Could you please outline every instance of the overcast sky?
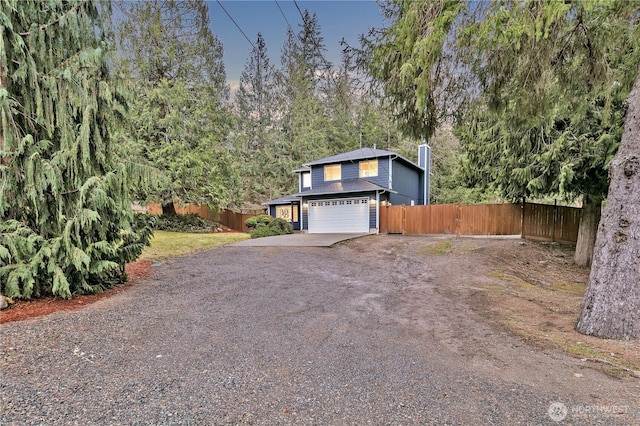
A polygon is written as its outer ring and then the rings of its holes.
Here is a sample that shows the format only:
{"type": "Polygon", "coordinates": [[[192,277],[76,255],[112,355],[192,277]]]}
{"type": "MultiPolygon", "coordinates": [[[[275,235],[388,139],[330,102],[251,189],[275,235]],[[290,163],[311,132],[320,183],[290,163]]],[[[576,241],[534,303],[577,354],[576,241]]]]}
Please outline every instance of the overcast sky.
{"type": "MultiPolygon", "coordinates": [[[[382,26],[383,20],[376,2],[372,0],[336,0],[328,1],[322,0],[310,1],[298,0],[297,4],[302,12],[306,8],[316,13],[327,50],[326,55],[328,60],[336,65],[340,63],[341,53],[340,40],[343,38],[352,45],[358,45],[358,36],[367,32],[369,28],[382,26]]],[[[254,44],[259,31],[263,35],[271,62],[274,66],[279,66],[281,49],[286,36],[287,20],[297,34],[300,29],[301,17],[295,3],[291,0],[254,0],[247,1],[238,0],[225,0],[220,3],[254,44]],[[278,7],[282,8],[282,14],[278,7]]],[[[227,78],[233,89],[237,85],[240,75],[249,56],[251,45],[216,1],[208,1],[212,32],[223,42],[227,78]]]]}

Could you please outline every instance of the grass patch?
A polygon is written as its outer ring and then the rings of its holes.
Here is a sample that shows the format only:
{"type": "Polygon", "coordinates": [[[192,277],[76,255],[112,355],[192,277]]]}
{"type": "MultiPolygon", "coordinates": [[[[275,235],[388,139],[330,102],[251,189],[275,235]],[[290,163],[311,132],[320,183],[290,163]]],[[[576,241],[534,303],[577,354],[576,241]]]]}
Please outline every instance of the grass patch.
{"type": "Polygon", "coordinates": [[[485,288],[488,293],[494,295],[502,295],[506,294],[506,290],[504,287],[494,283],[490,283],[492,284],[485,285],[485,288]]]}
{"type": "Polygon", "coordinates": [[[163,231],[154,231],[154,235],[151,241],[151,246],[146,248],[141,255],[140,260],[149,259],[163,259],[193,252],[204,249],[216,247],[248,239],[250,235],[243,233],[218,233],[198,234],[163,231]]]}
{"type": "Polygon", "coordinates": [[[426,255],[442,255],[450,253],[453,247],[453,243],[449,240],[441,241],[434,244],[429,245],[421,248],[419,253],[426,255]]]}
{"type": "Polygon", "coordinates": [[[586,284],[576,283],[555,282],[551,284],[551,288],[558,289],[581,294],[584,294],[586,290],[586,284]]]}
{"type": "Polygon", "coordinates": [[[501,270],[495,270],[490,273],[492,277],[500,279],[500,280],[516,284],[518,286],[527,289],[534,289],[538,288],[534,285],[516,276],[507,273],[501,270]]]}

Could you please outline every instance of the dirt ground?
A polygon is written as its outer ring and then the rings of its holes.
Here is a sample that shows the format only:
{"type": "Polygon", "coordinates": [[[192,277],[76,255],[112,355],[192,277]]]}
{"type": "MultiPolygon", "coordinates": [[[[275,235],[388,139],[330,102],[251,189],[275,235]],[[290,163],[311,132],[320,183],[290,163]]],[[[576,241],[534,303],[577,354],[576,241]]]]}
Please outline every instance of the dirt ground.
{"type": "MultiPolygon", "coordinates": [[[[226,247],[170,260],[151,268],[150,278],[135,280],[114,294],[80,311],[31,322],[7,324],[0,330],[11,346],[6,354],[0,349],[9,386],[4,388],[7,424],[18,418],[38,419],[55,413],[68,422],[78,418],[97,422],[107,414],[123,424],[204,424],[199,422],[238,424],[359,424],[372,423],[403,424],[554,424],[547,410],[558,400],[571,410],[565,424],[640,424],[640,342],[603,340],[580,335],[573,330],[589,271],[572,265],[573,248],[516,239],[379,235],[356,239],[328,248],[258,248],[226,247]],[[55,381],[58,391],[47,404],[66,408],[46,412],[27,396],[44,393],[55,381]],[[64,357],[72,348],[74,357],[87,353],[93,370],[73,367],[63,375],[64,357]],[[88,399],[104,401],[80,418],[80,408],[88,399]],[[29,371],[35,360],[42,366],[40,371],[29,371]],[[53,332],[56,342],[46,340],[53,332]]],[[[7,311],[19,312],[26,305],[18,304],[7,311]]]]}
{"type": "Polygon", "coordinates": [[[424,245],[422,252],[442,257],[438,261],[445,268],[456,268],[464,270],[478,270],[481,264],[482,290],[472,295],[471,305],[475,311],[539,348],[556,348],[585,361],[585,365],[602,371],[614,377],[640,376],[640,342],[601,339],[582,335],[574,330],[579,313],[579,309],[589,277],[589,269],[576,266],[573,262],[574,247],[553,243],[519,240],[498,240],[446,239],[424,245]]]}
{"type": "MultiPolygon", "coordinates": [[[[484,271],[478,291],[473,294],[471,302],[475,311],[498,324],[506,330],[541,348],[557,348],[572,356],[582,359],[591,368],[595,368],[615,377],[640,376],[640,342],[599,339],[577,333],[574,328],[589,276],[589,269],[576,266],[572,261],[574,247],[554,243],[507,239],[450,238],[444,235],[419,239],[417,254],[437,259],[438,267],[443,269],[472,272],[480,269],[484,271]]],[[[129,277],[127,284],[95,295],[82,296],[69,300],[57,298],[47,298],[31,301],[18,301],[9,309],[0,312],[0,323],[12,322],[49,314],[54,312],[76,310],[123,291],[149,276],[152,261],[144,260],[127,265],[126,270],[129,277]]],[[[356,249],[368,252],[357,241],[351,243],[356,249]]],[[[481,277],[472,273],[474,282],[481,277]]],[[[447,286],[448,282],[441,282],[437,286],[447,286]]]]}

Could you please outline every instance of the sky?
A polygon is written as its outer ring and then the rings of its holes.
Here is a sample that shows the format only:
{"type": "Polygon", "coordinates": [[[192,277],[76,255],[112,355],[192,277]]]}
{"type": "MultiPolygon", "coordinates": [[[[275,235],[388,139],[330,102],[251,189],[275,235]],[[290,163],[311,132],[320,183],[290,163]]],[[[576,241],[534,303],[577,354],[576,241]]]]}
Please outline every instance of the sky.
{"type": "MultiPolygon", "coordinates": [[[[316,13],[327,50],[326,57],[329,62],[338,65],[341,59],[340,39],[344,38],[350,45],[359,46],[358,40],[359,34],[366,34],[371,27],[381,27],[384,21],[376,2],[372,0],[317,0],[313,1],[297,0],[297,4],[302,12],[305,8],[316,13]]],[[[281,49],[285,40],[288,25],[284,15],[297,34],[300,29],[301,17],[293,0],[253,0],[220,0],[222,5],[254,44],[259,31],[263,35],[271,62],[275,66],[279,66],[281,49]],[[278,9],[279,4],[283,13],[278,9]]],[[[252,46],[216,1],[208,1],[209,13],[212,31],[222,42],[224,50],[224,57],[227,79],[233,90],[236,87],[243,69],[248,59],[252,46]]]]}

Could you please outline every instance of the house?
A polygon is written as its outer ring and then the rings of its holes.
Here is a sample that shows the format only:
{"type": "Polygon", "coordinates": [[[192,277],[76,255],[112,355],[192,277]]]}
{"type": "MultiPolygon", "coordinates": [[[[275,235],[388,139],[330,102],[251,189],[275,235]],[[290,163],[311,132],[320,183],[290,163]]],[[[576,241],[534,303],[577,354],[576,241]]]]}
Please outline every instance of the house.
{"type": "Polygon", "coordinates": [[[379,229],[380,206],[393,205],[420,205],[429,203],[429,184],[430,148],[425,144],[418,147],[418,165],[393,152],[374,148],[363,148],[306,163],[301,168],[292,171],[298,175],[299,186],[297,193],[263,203],[268,209],[269,215],[275,218],[282,218],[292,223],[294,229],[314,233],[377,233],[379,229]]]}

